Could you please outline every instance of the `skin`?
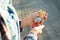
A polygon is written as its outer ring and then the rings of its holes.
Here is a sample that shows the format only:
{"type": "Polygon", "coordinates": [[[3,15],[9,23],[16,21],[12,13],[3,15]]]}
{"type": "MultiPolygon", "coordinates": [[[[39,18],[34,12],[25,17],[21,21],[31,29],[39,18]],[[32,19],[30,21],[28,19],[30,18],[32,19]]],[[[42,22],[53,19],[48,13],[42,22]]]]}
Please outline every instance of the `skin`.
{"type": "Polygon", "coordinates": [[[33,22],[34,17],[37,17],[37,14],[38,12],[35,14],[30,15],[23,19],[22,18],[21,26],[23,29],[28,26],[30,26],[31,30],[29,31],[32,32],[37,36],[41,31],[42,33],[42,29],[44,29],[45,25],[44,28],[43,26],[41,30],[41,26],[44,22],[46,19],[47,21],[47,17],[48,15],[45,11],[46,15],[43,17],[42,18],[42,19],[39,25],[40,27],[37,27],[40,29],[36,30],[37,28],[34,27],[33,29],[31,26],[33,22]]]}
{"type": "Polygon", "coordinates": [[[42,25],[38,26],[37,28],[37,26],[33,28],[30,32],[34,33],[38,38],[38,35],[42,33],[42,29],[46,28],[45,27],[45,25],[42,25]]]}

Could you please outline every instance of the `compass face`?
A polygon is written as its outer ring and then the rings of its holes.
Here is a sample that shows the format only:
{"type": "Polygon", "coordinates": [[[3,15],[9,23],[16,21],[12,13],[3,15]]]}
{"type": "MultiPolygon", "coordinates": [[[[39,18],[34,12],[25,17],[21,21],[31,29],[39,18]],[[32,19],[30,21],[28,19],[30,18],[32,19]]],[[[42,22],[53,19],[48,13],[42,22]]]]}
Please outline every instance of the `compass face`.
{"type": "Polygon", "coordinates": [[[38,18],[34,18],[35,23],[36,22],[40,22],[41,20],[41,18],[39,16],[38,18]]]}

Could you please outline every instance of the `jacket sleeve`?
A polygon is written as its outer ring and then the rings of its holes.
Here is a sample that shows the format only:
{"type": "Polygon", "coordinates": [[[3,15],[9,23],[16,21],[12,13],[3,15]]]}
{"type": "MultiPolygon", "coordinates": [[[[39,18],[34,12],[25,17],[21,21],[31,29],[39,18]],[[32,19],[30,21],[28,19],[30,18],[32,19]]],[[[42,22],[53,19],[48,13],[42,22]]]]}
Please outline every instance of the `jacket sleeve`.
{"type": "Polygon", "coordinates": [[[24,38],[24,40],[37,40],[37,36],[33,33],[28,33],[24,38]]]}

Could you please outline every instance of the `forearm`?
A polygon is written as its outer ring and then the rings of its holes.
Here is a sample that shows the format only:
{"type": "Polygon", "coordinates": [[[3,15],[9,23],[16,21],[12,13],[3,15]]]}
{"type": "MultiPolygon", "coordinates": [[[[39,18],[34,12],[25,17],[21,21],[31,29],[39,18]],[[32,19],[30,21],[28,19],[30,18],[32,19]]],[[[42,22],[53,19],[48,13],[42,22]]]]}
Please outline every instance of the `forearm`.
{"type": "Polygon", "coordinates": [[[24,40],[37,40],[38,37],[39,31],[37,31],[34,27],[24,38],[24,40]]]}
{"type": "Polygon", "coordinates": [[[38,36],[38,35],[42,33],[42,29],[46,26],[45,25],[41,25],[37,27],[34,27],[24,38],[24,40],[37,40],[38,36]]]}

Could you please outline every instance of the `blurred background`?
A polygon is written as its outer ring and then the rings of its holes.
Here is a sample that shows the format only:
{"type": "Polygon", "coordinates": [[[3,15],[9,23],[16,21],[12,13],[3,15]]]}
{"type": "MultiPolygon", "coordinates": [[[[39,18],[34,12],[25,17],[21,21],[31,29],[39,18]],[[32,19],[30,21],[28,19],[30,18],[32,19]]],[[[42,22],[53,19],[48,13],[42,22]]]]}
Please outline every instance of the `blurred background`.
{"type": "MultiPolygon", "coordinates": [[[[15,8],[19,17],[19,19],[23,19],[24,18],[30,14],[35,12],[41,9],[46,11],[47,12],[49,16],[48,15],[48,19],[44,24],[46,25],[45,29],[44,29],[42,34],[39,36],[38,40],[60,40],[60,0],[13,0],[12,3],[13,1],[13,5],[15,8]]],[[[24,30],[21,34],[21,40],[23,39],[23,38],[29,30],[29,28],[26,28],[25,31],[24,30]]]]}

